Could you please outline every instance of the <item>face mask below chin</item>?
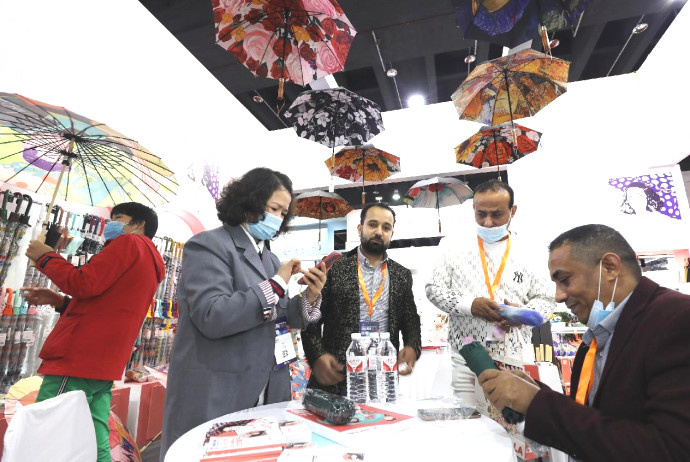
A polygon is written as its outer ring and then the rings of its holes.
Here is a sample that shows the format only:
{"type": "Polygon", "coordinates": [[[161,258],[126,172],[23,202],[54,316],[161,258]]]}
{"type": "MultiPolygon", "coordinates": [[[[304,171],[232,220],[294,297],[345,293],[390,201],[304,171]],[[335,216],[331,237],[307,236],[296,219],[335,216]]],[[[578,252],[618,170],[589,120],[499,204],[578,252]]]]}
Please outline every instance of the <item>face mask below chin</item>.
{"type": "Polygon", "coordinates": [[[487,243],[491,243],[496,242],[506,237],[509,233],[508,229],[511,219],[505,224],[500,226],[492,227],[485,227],[477,224],[477,233],[480,238],[487,243]]]}

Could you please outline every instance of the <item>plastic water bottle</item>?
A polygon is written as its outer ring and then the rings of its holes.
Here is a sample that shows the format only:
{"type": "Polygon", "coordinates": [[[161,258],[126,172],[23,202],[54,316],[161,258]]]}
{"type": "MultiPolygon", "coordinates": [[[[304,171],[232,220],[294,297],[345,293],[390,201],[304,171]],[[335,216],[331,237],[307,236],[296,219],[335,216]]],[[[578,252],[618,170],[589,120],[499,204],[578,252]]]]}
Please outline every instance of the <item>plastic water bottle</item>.
{"type": "Polygon", "coordinates": [[[390,333],[380,333],[380,352],[381,374],[383,378],[383,383],[381,399],[382,402],[396,402],[397,398],[398,380],[398,352],[390,340],[390,333]]]}
{"type": "Polygon", "coordinates": [[[357,403],[366,403],[368,395],[367,382],[367,360],[366,351],[363,345],[360,333],[353,333],[351,336],[352,341],[346,352],[347,369],[347,397],[351,400],[357,403]]]}
{"type": "Polygon", "coordinates": [[[370,402],[379,402],[382,396],[381,385],[382,387],[382,381],[380,355],[380,350],[379,333],[370,333],[370,342],[367,351],[367,371],[369,399],[370,402]]]}

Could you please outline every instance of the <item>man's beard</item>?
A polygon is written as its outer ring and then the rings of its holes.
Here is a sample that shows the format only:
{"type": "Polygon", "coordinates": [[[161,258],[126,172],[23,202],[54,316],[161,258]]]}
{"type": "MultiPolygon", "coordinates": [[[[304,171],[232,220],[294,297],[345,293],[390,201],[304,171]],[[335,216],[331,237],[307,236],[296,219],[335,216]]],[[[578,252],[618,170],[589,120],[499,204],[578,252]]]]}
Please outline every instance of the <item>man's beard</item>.
{"type": "Polygon", "coordinates": [[[363,249],[367,252],[374,255],[382,255],[388,247],[383,241],[382,239],[379,241],[374,240],[371,238],[367,240],[362,240],[361,244],[363,249]]]}

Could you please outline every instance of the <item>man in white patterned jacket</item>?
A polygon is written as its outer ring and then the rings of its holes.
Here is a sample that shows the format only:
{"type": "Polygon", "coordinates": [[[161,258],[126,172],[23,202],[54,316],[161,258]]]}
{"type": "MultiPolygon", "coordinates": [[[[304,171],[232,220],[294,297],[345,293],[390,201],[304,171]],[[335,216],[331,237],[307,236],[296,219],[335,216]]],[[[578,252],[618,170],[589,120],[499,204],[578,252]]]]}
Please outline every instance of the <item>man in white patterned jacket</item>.
{"type": "Polygon", "coordinates": [[[466,365],[459,353],[464,338],[469,336],[486,345],[486,339],[498,338],[494,333],[497,326],[507,333],[505,341],[492,341],[487,346],[493,356],[522,357],[521,345],[518,335],[531,347],[531,327],[512,324],[499,315],[499,303],[537,310],[546,320],[556,307],[554,299],[555,289],[546,270],[546,255],[544,251],[544,265],[534,267],[540,263],[539,252],[531,254],[519,245],[514,233],[508,230],[511,220],[517,209],[512,188],[502,181],[492,180],[475,187],[473,205],[477,229],[476,236],[469,239],[442,242],[442,260],[435,266],[431,281],[426,284],[426,295],[435,306],[449,314],[450,323],[449,340],[453,365],[452,386],[455,396],[469,403],[473,403],[475,376],[466,365]]]}

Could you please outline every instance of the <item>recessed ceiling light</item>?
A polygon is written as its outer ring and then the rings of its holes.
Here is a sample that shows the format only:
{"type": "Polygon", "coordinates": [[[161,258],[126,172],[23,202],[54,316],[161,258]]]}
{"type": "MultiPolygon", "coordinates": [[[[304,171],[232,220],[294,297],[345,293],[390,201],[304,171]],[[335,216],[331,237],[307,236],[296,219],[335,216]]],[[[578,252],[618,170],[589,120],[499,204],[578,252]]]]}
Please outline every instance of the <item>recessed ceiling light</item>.
{"type": "Polygon", "coordinates": [[[392,199],[396,201],[400,199],[400,195],[397,189],[395,189],[393,195],[392,194],[392,199]]]}
{"type": "Polygon", "coordinates": [[[635,34],[639,34],[643,32],[648,28],[648,24],[646,23],[638,23],[633,29],[632,33],[635,34]]]}
{"type": "Polygon", "coordinates": [[[395,68],[391,68],[387,70],[386,75],[391,78],[396,76],[398,72],[397,71],[395,68]]]}
{"type": "Polygon", "coordinates": [[[425,97],[420,94],[415,94],[411,96],[407,99],[407,103],[408,107],[416,107],[425,105],[426,103],[425,97]]]}
{"type": "Polygon", "coordinates": [[[254,97],[253,95],[253,100],[257,103],[263,103],[264,101],[264,99],[259,95],[255,95],[254,97]]]}
{"type": "Polygon", "coordinates": [[[476,56],[472,54],[470,54],[464,58],[464,62],[467,64],[469,64],[475,61],[476,60],[476,56]]]}

